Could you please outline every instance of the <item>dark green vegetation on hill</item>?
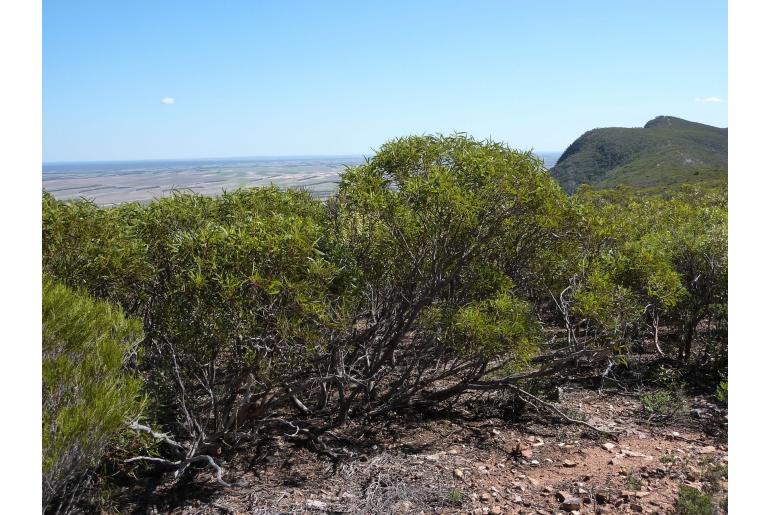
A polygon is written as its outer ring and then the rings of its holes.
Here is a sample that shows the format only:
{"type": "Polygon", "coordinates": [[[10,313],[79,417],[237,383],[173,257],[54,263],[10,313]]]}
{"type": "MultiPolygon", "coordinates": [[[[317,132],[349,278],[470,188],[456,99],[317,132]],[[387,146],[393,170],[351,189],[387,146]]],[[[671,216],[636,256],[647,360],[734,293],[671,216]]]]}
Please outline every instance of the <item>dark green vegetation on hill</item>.
{"type": "MultiPolygon", "coordinates": [[[[139,452],[135,460],[112,463],[112,470],[126,482],[155,468],[180,474],[201,463],[218,472],[218,452],[254,452],[250,448],[260,437],[289,438],[337,460],[344,456],[332,433],[353,419],[363,424],[392,412],[444,408],[465,393],[517,388],[529,381],[569,370],[578,360],[601,372],[611,360],[620,364],[632,346],[651,345],[684,367],[694,363],[703,374],[717,380],[726,363],[727,206],[724,188],[687,187],[664,198],[623,189],[599,192],[584,189],[568,197],[533,155],[461,136],[411,137],[388,142],[366,164],[345,171],[338,193],[325,203],[301,191],[269,189],[240,190],[215,198],[183,193],[145,205],[127,204],[103,210],[85,201],[65,203],[43,194],[43,269],[49,277],[119,306],[130,316],[142,320],[144,336],[137,359],[125,368],[141,376],[148,404],[142,415],[127,419],[121,438],[130,439],[137,431],[157,437],[158,445],[139,452]],[[708,353],[693,352],[694,340],[708,341],[708,353]]],[[[67,492],[60,491],[50,505],[55,506],[67,492]]]]}
{"type": "Polygon", "coordinates": [[[594,129],[585,133],[568,147],[551,171],[553,175],[568,193],[573,193],[581,183],[603,188],[625,185],[642,188],[659,188],[688,183],[714,183],[726,180],[728,165],[728,132],[726,128],[719,128],[668,116],[660,116],[648,122],[643,128],[623,128],[617,127],[594,129]]]}

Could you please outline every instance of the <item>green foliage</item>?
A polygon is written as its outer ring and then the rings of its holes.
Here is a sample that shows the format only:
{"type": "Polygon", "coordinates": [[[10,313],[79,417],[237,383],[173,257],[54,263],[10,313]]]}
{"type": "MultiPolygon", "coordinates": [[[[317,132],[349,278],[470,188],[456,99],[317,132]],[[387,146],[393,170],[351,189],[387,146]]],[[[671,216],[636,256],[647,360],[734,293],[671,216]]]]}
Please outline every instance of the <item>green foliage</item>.
{"type": "Polygon", "coordinates": [[[477,353],[485,357],[490,358],[510,353],[515,357],[524,361],[536,351],[540,333],[534,319],[531,308],[526,302],[501,292],[497,297],[465,305],[456,312],[453,318],[453,326],[450,330],[450,337],[464,353],[477,353]]]}
{"type": "Polygon", "coordinates": [[[662,390],[647,394],[640,395],[640,401],[645,411],[652,415],[663,416],[671,416],[679,413],[684,409],[683,394],[678,390],[673,392],[665,390],[662,390]]]}
{"type": "Polygon", "coordinates": [[[680,485],[678,497],[675,506],[675,513],[679,515],[712,515],[712,496],[701,492],[695,488],[685,485],[680,485]]]}
{"type": "Polygon", "coordinates": [[[126,421],[139,416],[143,405],[140,395],[141,383],[125,370],[124,363],[135,353],[137,343],[142,338],[141,323],[137,320],[125,318],[120,309],[105,302],[96,302],[86,295],[74,292],[44,276],[42,309],[43,329],[42,448],[43,508],[56,501],[66,502],[65,495],[78,488],[85,472],[96,465],[109,445],[117,439],[124,430],[126,421]]]}
{"type": "MultiPolygon", "coordinates": [[[[680,339],[680,358],[689,361],[692,338],[699,323],[707,318],[726,331],[727,277],[727,219],[726,190],[719,188],[686,187],[666,198],[638,193],[628,189],[593,191],[583,187],[572,198],[572,209],[567,228],[563,229],[565,243],[550,269],[550,290],[563,292],[559,301],[561,310],[566,311],[568,324],[578,337],[620,342],[647,336],[657,341],[659,327],[675,326],[680,339]]],[[[726,366],[726,340],[717,340],[722,342],[707,355],[715,369],[726,366]]]]}
{"type": "MultiPolygon", "coordinates": [[[[696,329],[711,328],[705,360],[717,371],[726,365],[727,299],[727,190],[695,187],[661,196],[621,189],[596,191],[584,188],[568,198],[533,154],[514,151],[504,145],[457,135],[398,138],[385,144],[370,160],[343,173],[338,193],[325,204],[300,191],[269,189],[237,190],[215,198],[181,193],[145,205],[131,204],[101,209],[86,201],[63,203],[43,194],[43,269],[58,281],[120,305],[125,312],[142,320],[144,332],[142,373],[157,423],[195,451],[223,441],[232,446],[245,431],[275,430],[289,414],[307,436],[343,424],[351,413],[368,419],[395,409],[450,401],[471,386],[482,390],[526,368],[545,340],[542,325],[565,324],[568,344],[553,355],[600,347],[602,359],[646,338],[658,342],[658,329],[664,327],[678,339],[681,357],[687,361],[696,329]]],[[[662,392],[643,399],[644,408],[654,415],[675,413],[676,394],[662,392]]]]}
{"type": "Polygon", "coordinates": [[[716,398],[721,402],[728,404],[728,382],[726,378],[724,380],[720,381],[717,387],[716,392],[716,398]]]}
{"type": "Polygon", "coordinates": [[[121,304],[128,312],[142,317],[146,334],[146,378],[155,406],[176,407],[157,414],[166,427],[190,439],[224,434],[287,404],[302,405],[298,397],[321,395],[323,408],[330,397],[315,390],[337,389],[338,424],[358,401],[371,412],[416,396],[453,395],[463,390],[430,391],[439,378],[461,385],[485,375],[492,360],[497,369],[522,367],[537,350],[541,331],[531,303],[531,281],[541,256],[559,243],[553,231],[560,225],[567,200],[533,154],[514,152],[503,145],[456,135],[406,138],[389,142],[366,164],[344,172],[339,193],[326,206],[302,192],[271,189],[239,190],[214,198],[181,193],[142,206],[131,204],[102,210],[84,201],[63,203],[46,194],[43,199],[44,269],[59,279],[121,304]]]}
{"type": "Polygon", "coordinates": [[[728,480],[728,465],[725,463],[714,463],[708,462],[705,466],[702,473],[702,479],[706,492],[712,494],[719,494],[722,490],[721,480],[728,480]]]}
{"type": "Polygon", "coordinates": [[[565,190],[572,194],[581,184],[595,185],[600,188],[609,188],[624,185],[640,188],[669,188],[684,183],[718,184],[727,178],[728,135],[727,130],[671,117],[659,117],[646,124],[644,128],[604,128],[588,131],[567,148],[551,171],[565,190]]]}
{"type": "Polygon", "coordinates": [[[61,203],[44,196],[44,269],[61,280],[88,288],[94,294],[121,303],[125,309],[142,317],[147,335],[148,379],[156,405],[176,405],[177,411],[160,416],[171,426],[182,424],[182,434],[197,435],[227,431],[239,423],[245,395],[250,399],[269,395],[273,388],[304,367],[323,344],[325,332],[335,330],[335,322],[344,317],[344,306],[335,293],[343,283],[338,267],[328,256],[336,253],[325,234],[325,207],[300,191],[282,192],[272,189],[234,191],[215,198],[179,193],[144,206],[131,205],[101,210],[86,202],[61,203]]]}
{"type": "Polygon", "coordinates": [[[680,279],[670,259],[671,252],[665,241],[665,236],[656,221],[665,209],[666,201],[658,198],[636,196],[627,190],[600,192],[582,189],[572,198],[571,210],[562,229],[562,246],[554,257],[549,268],[541,272],[548,282],[548,288],[571,333],[577,339],[591,339],[597,343],[612,342],[619,345],[624,341],[639,335],[660,321],[660,317],[678,303],[684,293],[680,279]]]}
{"type": "Polygon", "coordinates": [[[126,204],[110,209],[102,209],[86,200],[69,203],[58,201],[49,193],[44,192],[42,217],[43,243],[43,268],[73,288],[84,289],[99,298],[108,298],[130,309],[146,298],[146,284],[151,280],[153,271],[147,260],[145,245],[134,236],[132,228],[142,214],[142,208],[137,204],[126,204]]]}
{"type": "Polygon", "coordinates": [[[463,495],[462,491],[456,488],[454,488],[449,491],[448,495],[448,499],[450,503],[455,504],[462,504],[463,495]]]}
{"type": "Polygon", "coordinates": [[[642,485],[641,483],[641,479],[633,475],[628,475],[626,483],[629,490],[636,491],[640,490],[642,485]]]}
{"type": "Polygon", "coordinates": [[[326,332],[334,330],[339,314],[332,308],[343,309],[333,294],[340,270],[327,258],[321,205],[299,192],[282,193],[274,189],[233,192],[216,199],[180,195],[151,204],[137,232],[148,246],[158,275],[147,329],[150,336],[157,339],[156,359],[169,372],[179,365],[183,382],[195,391],[208,392],[212,401],[194,410],[205,414],[212,432],[226,431],[237,422],[239,406],[235,392],[252,386],[251,395],[267,395],[274,387],[283,386],[289,377],[306,367],[324,344],[326,332]]]}
{"type": "MultiPolygon", "coordinates": [[[[498,359],[503,364],[524,363],[536,348],[538,326],[526,296],[539,256],[557,244],[552,232],[560,223],[567,199],[532,154],[516,152],[498,143],[476,141],[462,134],[402,138],[387,143],[365,164],[344,172],[338,194],[332,201],[333,226],[340,245],[350,252],[359,311],[370,321],[362,348],[384,353],[387,362],[404,353],[440,361],[462,356],[458,364],[469,376],[458,375],[455,381],[481,375],[490,359],[498,359]],[[403,336],[411,331],[411,348],[403,348],[403,336]]],[[[395,375],[394,379],[408,389],[426,387],[434,380],[422,373],[428,362],[405,376],[395,375]]],[[[361,371],[364,377],[382,374],[386,371],[361,371]]],[[[382,363],[375,353],[374,363],[382,363]]]]}

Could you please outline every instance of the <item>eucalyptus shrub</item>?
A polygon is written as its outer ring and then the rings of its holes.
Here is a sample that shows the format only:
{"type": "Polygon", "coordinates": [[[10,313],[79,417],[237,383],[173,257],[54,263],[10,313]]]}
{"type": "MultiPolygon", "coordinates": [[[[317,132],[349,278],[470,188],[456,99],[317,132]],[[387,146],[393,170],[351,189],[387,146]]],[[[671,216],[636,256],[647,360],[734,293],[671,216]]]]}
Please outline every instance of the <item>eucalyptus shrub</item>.
{"type": "Polygon", "coordinates": [[[124,316],[120,309],[106,302],[97,301],[44,277],[42,301],[42,381],[42,458],[43,510],[59,505],[59,511],[68,511],[88,470],[97,465],[108,447],[125,431],[126,423],[140,415],[143,405],[140,393],[141,382],[124,368],[125,363],[136,351],[142,335],[141,322],[124,316]]]}
{"type": "Polygon", "coordinates": [[[671,248],[666,233],[668,226],[665,222],[666,201],[655,197],[639,197],[624,189],[608,192],[596,192],[583,188],[574,198],[575,208],[581,219],[580,229],[576,247],[578,252],[568,258],[572,265],[569,290],[565,296],[574,315],[575,330],[598,342],[605,341],[621,343],[642,337],[649,328],[658,346],[657,333],[661,320],[681,299],[684,293],[680,278],[673,265],[671,248]]]}
{"type": "Polygon", "coordinates": [[[43,194],[43,268],[56,279],[116,303],[143,322],[145,360],[142,371],[155,411],[155,420],[188,446],[174,459],[183,460],[218,443],[277,422],[297,434],[318,435],[353,416],[372,416],[406,406],[432,405],[450,400],[470,389],[490,389],[561,370],[572,356],[602,359],[647,335],[657,336],[659,327],[676,327],[684,360],[699,322],[715,320],[726,332],[726,201],[720,192],[694,190],[666,199],[621,190],[596,192],[585,189],[568,198],[534,155],[460,134],[400,138],[387,143],[365,164],[345,170],[337,194],[324,204],[302,191],[269,189],[238,190],[215,197],[180,193],[148,203],[101,208],[85,201],[63,203],[43,194]],[[542,355],[543,326],[565,325],[568,344],[542,355]],[[544,366],[534,372],[529,365],[535,355],[544,366]]]}
{"type": "Polygon", "coordinates": [[[520,153],[492,141],[481,142],[459,135],[410,137],[387,142],[367,163],[344,172],[337,196],[331,202],[333,234],[348,252],[355,271],[351,284],[354,289],[356,325],[349,338],[338,342],[331,370],[341,406],[339,417],[342,421],[357,403],[364,412],[376,413],[397,405],[442,400],[480,383],[492,371],[522,367],[538,349],[540,327],[526,298],[529,266],[550,243],[565,198],[538,159],[529,153],[520,153]]]}
{"type": "Polygon", "coordinates": [[[191,439],[225,434],[240,428],[247,421],[272,415],[314,381],[310,376],[328,340],[337,332],[346,312],[342,295],[338,292],[341,272],[326,253],[333,253],[325,233],[323,205],[299,191],[280,192],[276,189],[239,190],[214,199],[196,195],[178,195],[150,203],[135,231],[147,247],[156,275],[149,287],[151,302],[145,314],[145,328],[154,370],[147,376],[161,397],[177,406],[177,421],[191,439]]]}
{"type": "Polygon", "coordinates": [[[680,359],[690,361],[693,339],[699,324],[707,319],[721,330],[715,336],[723,340],[722,348],[712,350],[718,357],[715,367],[726,370],[727,351],[726,346],[728,288],[727,188],[707,189],[690,186],[673,197],[670,203],[673,221],[669,236],[673,264],[681,278],[686,294],[673,313],[673,320],[677,323],[681,342],[679,353],[680,359]]]}
{"type": "Polygon", "coordinates": [[[156,419],[175,435],[190,442],[189,455],[227,434],[249,427],[251,422],[273,416],[288,404],[301,405],[297,395],[318,385],[317,372],[327,341],[347,329],[344,270],[336,265],[338,251],[326,233],[326,209],[306,192],[271,189],[234,190],[215,198],[181,192],[143,207],[135,204],[101,209],[86,201],[63,203],[44,195],[44,269],[73,285],[83,286],[94,294],[115,301],[144,321],[145,380],[156,409],[156,419]]]}
{"type": "Polygon", "coordinates": [[[650,335],[661,353],[658,337],[659,328],[673,329],[680,340],[679,357],[685,361],[690,360],[690,347],[696,326],[705,318],[714,318],[725,325],[727,262],[727,213],[725,192],[718,188],[686,187],[667,198],[641,194],[625,188],[599,192],[582,187],[573,198],[571,229],[562,231],[572,243],[564,247],[556,273],[550,276],[555,291],[562,287],[557,303],[575,340],[593,343],[623,344],[650,335]]]}
{"type": "Polygon", "coordinates": [[[137,238],[133,228],[143,214],[143,208],[134,202],[109,209],[103,209],[86,200],[71,202],[58,201],[49,193],[43,192],[42,226],[43,266],[46,271],[71,287],[86,290],[98,298],[108,299],[118,303],[130,312],[138,312],[147,299],[146,287],[155,273],[147,257],[145,244],[137,238]]]}

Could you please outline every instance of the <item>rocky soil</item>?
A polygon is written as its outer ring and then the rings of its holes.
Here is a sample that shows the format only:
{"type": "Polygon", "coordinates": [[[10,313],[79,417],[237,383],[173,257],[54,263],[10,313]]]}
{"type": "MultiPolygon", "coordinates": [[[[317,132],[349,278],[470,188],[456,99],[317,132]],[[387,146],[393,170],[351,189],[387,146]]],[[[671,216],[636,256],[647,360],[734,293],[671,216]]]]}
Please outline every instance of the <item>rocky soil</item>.
{"type": "Polygon", "coordinates": [[[565,390],[557,406],[566,413],[581,414],[591,424],[612,433],[603,435],[581,425],[565,424],[533,410],[520,422],[505,421],[492,407],[501,403],[487,398],[468,399],[464,405],[444,414],[390,417],[366,431],[352,429],[339,437],[340,447],[351,451],[353,458],[336,462],[279,437],[256,447],[247,460],[240,451],[237,462],[221,458],[228,479],[245,481],[246,486],[227,489],[217,486],[204,468],[193,477],[173,485],[149,486],[142,492],[133,492],[132,497],[145,499],[129,508],[137,512],[188,514],[356,513],[533,514],[572,513],[674,513],[680,485],[688,485],[711,495],[717,511],[727,498],[727,411],[711,397],[691,397],[677,414],[663,418],[654,416],[642,407],[638,395],[612,393],[574,387],[565,390]]]}

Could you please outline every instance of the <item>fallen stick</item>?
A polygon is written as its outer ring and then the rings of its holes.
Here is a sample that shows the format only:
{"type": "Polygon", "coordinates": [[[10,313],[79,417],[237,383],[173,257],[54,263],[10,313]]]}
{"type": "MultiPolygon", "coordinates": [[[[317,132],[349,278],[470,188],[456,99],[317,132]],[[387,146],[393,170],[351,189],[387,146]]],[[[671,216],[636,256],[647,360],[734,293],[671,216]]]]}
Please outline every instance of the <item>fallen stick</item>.
{"type": "Polygon", "coordinates": [[[618,441],[617,432],[603,429],[597,427],[584,421],[572,418],[551,404],[526,391],[519,387],[510,384],[509,387],[523,397],[525,401],[545,407],[565,420],[570,423],[586,427],[598,433],[607,435],[614,440],[618,441]]]}
{"type": "Polygon", "coordinates": [[[147,461],[177,467],[177,471],[182,470],[192,463],[203,461],[216,470],[216,481],[221,485],[226,487],[243,486],[246,484],[241,481],[237,483],[228,483],[222,479],[222,469],[214,460],[211,456],[205,455],[198,455],[182,460],[173,461],[162,458],[147,456],[140,456],[124,460],[125,463],[129,463],[137,461],[147,461]]]}

